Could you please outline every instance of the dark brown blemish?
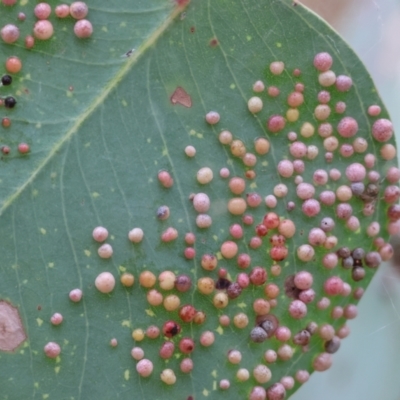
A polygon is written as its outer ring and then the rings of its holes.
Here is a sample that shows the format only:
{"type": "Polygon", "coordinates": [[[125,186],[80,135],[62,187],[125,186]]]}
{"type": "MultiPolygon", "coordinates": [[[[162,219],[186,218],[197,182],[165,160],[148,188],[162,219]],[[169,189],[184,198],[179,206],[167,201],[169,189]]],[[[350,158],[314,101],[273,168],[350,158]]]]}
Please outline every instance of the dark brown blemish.
{"type": "Polygon", "coordinates": [[[41,311],[42,308],[41,305],[38,305],[37,308],[38,311],[41,311]]]}
{"type": "Polygon", "coordinates": [[[218,39],[214,38],[210,40],[209,44],[211,47],[215,47],[219,44],[218,39]]]}
{"type": "Polygon", "coordinates": [[[18,309],[12,305],[5,301],[0,301],[0,351],[12,351],[16,349],[20,344],[26,340],[26,336],[19,313],[18,309]]]}
{"type": "Polygon", "coordinates": [[[226,289],[231,285],[231,281],[225,278],[220,278],[216,281],[215,287],[219,290],[226,289]]]}
{"type": "Polygon", "coordinates": [[[279,321],[277,317],[275,315],[271,314],[266,314],[268,315],[257,316],[256,321],[256,325],[264,329],[267,334],[267,337],[270,338],[272,337],[279,326],[279,321]]]}
{"type": "Polygon", "coordinates": [[[187,400],[194,400],[194,397],[192,396],[188,396],[187,400]]]}
{"type": "Polygon", "coordinates": [[[300,293],[300,289],[297,288],[294,282],[294,275],[291,275],[287,277],[284,284],[285,292],[285,293],[289,298],[298,299],[300,293]]]}
{"type": "Polygon", "coordinates": [[[171,95],[170,100],[173,105],[179,104],[185,107],[190,108],[192,105],[192,100],[190,95],[181,87],[177,87],[173,94],[171,95]]]}
{"type": "Polygon", "coordinates": [[[195,28],[193,25],[190,29],[190,32],[193,33],[195,32],[195,28]]]}

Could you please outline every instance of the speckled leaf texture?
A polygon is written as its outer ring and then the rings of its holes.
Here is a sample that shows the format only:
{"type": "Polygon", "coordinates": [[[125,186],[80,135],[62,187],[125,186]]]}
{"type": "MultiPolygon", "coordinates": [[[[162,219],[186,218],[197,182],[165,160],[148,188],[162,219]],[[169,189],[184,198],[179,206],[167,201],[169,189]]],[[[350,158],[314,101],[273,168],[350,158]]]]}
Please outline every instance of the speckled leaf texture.
{"type": "Polygon", "coordinates": [[[4,63],[9,56],[18,56],[24,65],[9,86],[0,86],[0,97],[14,96],[18,102],[14,108],[0,107],[0,118],[10,117],[11,127],[0,127],[0,145],[10,147],[10,154],[1,153],[0,208],[0,339],[4,351],[11,335],[27,338],[13,351],[0,352],[0,399],[28,399],[152,399],[196,400],[207,399],[288,399],[312,371],[328,368],[337,342],[346,335],[345,320],[356,316],[355,306],[381,260],[391,257],[388,228],[394,231],[398,216],[398,173],[391,129],[382,142],[372,136],[374,122],[389,119],[372,81],[359,59],[327,25],[306,9],[287,0],[192,0],[190,4],[170,0],[88,1],[89,18],[95,31],[89,39],[78,39],[73,32],[74,19],[50,17],[55,35],[27,50],[23,40],[32,30],[35,20],[32,1],[19,1],[13,6],[0,5],[0,26],[16,23],[22,34],[14,44],[0,43],[1,74],[5,74],[4,63]],[[323,88],[313,61],[316,53],[327,52],[333,57],[332,72],[352,78],[353,85],[343,92],[334,84],[323,88]],[[200,229],[195,222],[198,214],[191,199],[199,192],[207,194],[212,204],[206,214],[213,219],[210,227],[200,229]],[[91,232],[96,226],[106,226],[114,253],[110,259],[101,258],[91,232]],[[295,192],[300,182],[309,183],[320,209],[314,217],[305,215],[306,201],[295,192]],[[191,278],[190,290],[181,292],[157,279],[164,270],[191,278]],[[150,377],[140,377],[130,349],[140,347],[154,366],[150,377]],[[104,295],[93,284],[99,273],[109,271],[117,280],[113,292],[104,295]],[[262,322],[274,315],[279,328],[257,344],[254,328],[273,329],[262,322]],[[355,119],[359,129],[345,137],[338,133],[338,123],[347,116],[355,119]],[[153,299],[179,300],[180,304],[174,311],[148,302],[148,292],[153,289],[153,299]],[[47,342],[57,342],[62,350],[57,358],[48,358],[43,349],[47,342]],[[194,323],[182,321],[181,306],[192,305],[197,312],[194,323]],[[180,325],[180,332],[170,338],[163,336],[162,329],[167,320],[180,325]],[[197,172],[205,166],[213,170],[213,179],[207,184],[198,183],[197,172]],[[165,341],[176,344],[172,358],[162,359],[158,352],[165,341]],[[236,195],[228,188],[231,177],[243,178],[245,189],[236,195]],[[145,232],[142,243],[131,243],[127,233],[137,226],[145,232]],[[263,109],[253,115],[246,102],[255,95],[262,99],[263,109]],[[140,284],[142,271],[149,271],[157,278],[153,288],[140,284]],[[167,170],[174,182],[168,189],[158,181],[159,170],[167,170]],[[305,100],[289,111],[288,94],[302,93],[305,100]],[[179,346],[182,337],[194,340],[194,350],[184,355],[179,346]],[[179,237],[169,242],[161,241],[161,234],[169,227],[176,229],[179,237]],[[124,271],[134,275],[134,286],[125,288],[119,280],[124,271]],[[220,143],[219,133],[230,131],[237,147],[220,143]],[[209,253],[217,262],[217,268],[203,269],[202,258],[209,253]],[[176,377],[174,385],[163,382],[159,375],[168,368],[176,377]],[[227,206],[232,199],[248,208],[232,215],[227,206]],[[257,137],[267,139],[270,147],[266,154],[255,147],[257,137]],[[194,361],[191,373],[181,372],[180,363],[185,357],[194,361]],[[209,111],[219,112],[220,121],[212,126],[204,118],[209,111]],[[77,287],[83,291],[82,301],[73,303],[68,293],[77,287]],[[157,338],[139,335],[153,325],[162,330],[157,338]],[[320,229],[322,218],[331,218],[336,225],[325,233],[320,229]],[[156,215],[159,206],[169,206],[169,218],[162,220],[156,215]],[[291,142],[300,142],[305,154],[290,154],[291,142]],[[59,326],[52,325],[49,318],[58,311],[65,318],[59,326]],[[21,141],[30,144],[30,153],[21,155],[16,148],[21,141]],[[268,213],[279,220],[276,226],[268,226],[263,217],[268,213]],[[228,359],[233,349],[241,353],[241,360],[235,364],[228,359]],[[371,105],[381,106],[381,113],[374,117],[366,112],[371,105]],[[328,94],[317,96],[323,90],[329,93],[328,107],[316,109],[328,94]],[[275,195],[276,207],[267,207],[264,197],[275,195]],[[195,245],[184,242],[187,232],[195,233],[195,245]],[[260,79],[266,87],[256,94],[252,86],[260,79]],[[270,64],[277,61],[284,70],[271,73],[270,64]],[[204,293],[204,277],[210,278],[211,293],[204,293]],[[197,149],[194,158],[184,154],[188,145],[197,149]],[[245,254],[250,263],[238,265],[238,254],[245,254]],[[333,129],[327,141],[320,124],[333,129]],[[287,220],[294,222],[295,234],[287,233],[287,220]],[[308,238],[312,228],[317,228],[318,240],[308,238]],[[239,231],[235,239],[229,231],[233,223],[239,231]],[[296,273],[308,270],[305,284],[296,273]],[[230,176],[220,177],[221,168],[228,168],[230,176]],[[271,87],[279,88],[279,96],[271,97],[271,87]],[[307,329],[302,344],[296,334],[307,329]],[[18,21],[18,12],[26,13],[26,21],[18,21]],[[17,309],[24,327],[18,331],[17,309]],[[119,342],[115,348],[109,344],[113,337],[119,342]],[[297,249],[308,244],[306,255],[297,249]],[[215,342],[207,342],[206,331],[215,342]],[[273,122],[284,125],[274,129],[273,122]]]}

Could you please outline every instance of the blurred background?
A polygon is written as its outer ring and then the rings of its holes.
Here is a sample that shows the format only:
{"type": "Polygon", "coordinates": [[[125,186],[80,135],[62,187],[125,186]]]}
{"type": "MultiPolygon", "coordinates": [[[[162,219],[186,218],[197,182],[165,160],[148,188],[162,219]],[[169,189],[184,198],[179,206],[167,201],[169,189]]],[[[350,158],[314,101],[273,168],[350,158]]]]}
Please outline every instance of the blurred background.
{"type": "MultiPolygon", "coordinates": [[[[334,355],[334,366],[327,372],[313,374],[309,382],[289,399],[294,400],[400,400],[400,266],[395,263],[382,265],[359,305],[359,316],[349,323],[351,335],[343,341],[340,351],[334,355]]],[[[383,100],[388,109],[397,132],[397,143],[400,143],[400,0],[301,0],[302,4],[310,8],[334,27],[355,51],[364,63],[371,74],[383,100]]],[[[396,242],[400,242],[400,238],[394,238],[396,242]]]]}

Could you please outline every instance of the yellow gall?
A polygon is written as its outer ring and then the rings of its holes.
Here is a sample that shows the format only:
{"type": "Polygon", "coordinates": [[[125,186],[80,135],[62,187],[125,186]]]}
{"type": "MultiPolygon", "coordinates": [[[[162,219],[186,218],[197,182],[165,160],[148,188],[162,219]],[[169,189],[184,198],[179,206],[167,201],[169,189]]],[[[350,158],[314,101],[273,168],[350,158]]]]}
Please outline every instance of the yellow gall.
{"type": "Polygon", "coordinates": [[[284,219],[279,222],[278,228],[278,232],[286,238],[291,238],[295,234],[296,230],[295,224],[291,220],[287,219],[284,219]]]}
{"type": "Polygon", "coordinates": [[[166,384],[168,385],[172,385],[176,383],[176,377],[174,371],[171,369],[164,369],[160,375],[161,380],[166,384]]]}
{"type": "Polygon", "coordinates": [[[353,144],[354,151],[357,153],[363,153],[367,150],[368,146],[368,142],[364,138],[360,137],[358,137],[354,139],[353,144]]]}
{"type": "Polygon", "coordinates": [[[180,304],[180,300],[178,296],[174,295],[169,295],[167,296],[166,296],[163,302],[164,308],[168,311],[173,311],[179,308],[180,304]]]}
{"type": "Polygon", "coordinates": [[[201,184],[206,184],[212,181],[213,177],[213,173],[211,169],[209,167],[205,167],[198,170],[197,175],[197,181],[201,184]]]}
{"type": "Polygon", "coordinates": [[[159,283],[161,289],[165,290],[169,290],[173,289],[175,284],[176,276],[172,271],[164,271],[159,275],[158,279],[159,283]]]}
{"type": "Polygon", "coordinates": [[[318,80],[321,86],[326,87],[332,86],[336,81],[336,76],[334,72],[330,70],[320,73],[318,79],[318,80]]]}
{"type": "Polygon", "coordinates": [[[198,280],[197,285],[198,290],[203,294],[207,295],[213,293],[215,286],[214,280],[208,277],[203,277],[198,280]]]}
{"type": "Polygon", "coordinates": [[[298,109],[294,108],[287,110],[286,114],[286,118],[288,121],[289,122],[295,122],[299,119],[300,113],[298,109]]]}
{"type": "Polygon", "coordinates": [[[130,273],[123,273],[120,278],[120,280],[123,286],[128,287],[129,287],[133,286],[134,282],[134,276],[130,273]]]}
{"type": "Polygon", "coordinates": [[[274,195],[279,198],[285,197],[286,196],[288,192],[288,188],[287,187],[285,184],[279,184],[274,187],[274,195]]]}
{"type": "Polygon", "coordinates": [[[263,106],[263,101],[257,96],[253,96],[255,97],[251,97],[248,101],[248,108],[250,112],[254,114],[259,112],[262,110],[263,106]]]}
{"type": "Polygon", "coordinates": [[[145,336],[145,332],[141,329],[135,329],[132,333],[132,338],[136,341],[141,341],[143,340],[145,336]]]}
{"type": "Polygon", "coordinates": [[[308,138],[314,135],[315,130],[314,126],[310,123],[308,122],[306,122],[301,126],[300,133],[303,137],[308,138]]]}
{"type": "Polygon", "coordinates": [[[228,305],[229,301],[229,299],[226,293],[222,292],[217,292],[219,293],[216,293],[213,299],[213,303],[216,308],[220,309],[224,308],[228,305]]]}
{"type": "Polygon", "coordinates": [[[156,276],[150,271],[146,270],[141,273],[139,277],[139,281],[140,285],[146,288],[150,288],[154,286],[156,282],[156,276]]]}
{"type": "Polygon", "coordinates": [[[237,157],[243,157],[246,153],[246,148],[244,144],[241,140],[233,140],[230,147],[232,155],[236,156],[237,157]]]}
{"type": "Polygon", "coordinates": [[[270,143],[267,139],[263,138],[257,138],[254,143],[255,151],[256,153],[260,155],[264,155],[268,153],[270,149],[270,143]]]}
{"type": "Polygon", "coordinates": [[[317,120],[321,121],[325,120],[330,116],[331,110],[329,106],[325,104],[321,104],[317,106],[314,111],[314,115],[317,120]]]}
{"type": "Polygon", "coordinates": [[[242,198],[233,198],[229,200],[228,205],[228,210],[231,214],[236,215],[241,215],[245,212],[247,208],[247,204],[245,200],[242,198]]]}
{"type": "Polygon", "coordinates": [[[383,159],[388,161],[391,160],[396,157],[396,148],[391,144],[386,144],[382,146],[380,150],[380,153],[383,159]]]}
{"type": "Polygon", "coordinates": [[[246,327],[248,325],[249,321],[248,316],[244,313],[239,313],[234,316],[233,321],[234,324],[237,328],[242,329],[246,327]]]}
{"type": "Polygon", "coordinates": [[[238,370],[236,376],[239,381],[243,382],[248,380],[250,376],[248,369],[242,368],[238,370]]]}

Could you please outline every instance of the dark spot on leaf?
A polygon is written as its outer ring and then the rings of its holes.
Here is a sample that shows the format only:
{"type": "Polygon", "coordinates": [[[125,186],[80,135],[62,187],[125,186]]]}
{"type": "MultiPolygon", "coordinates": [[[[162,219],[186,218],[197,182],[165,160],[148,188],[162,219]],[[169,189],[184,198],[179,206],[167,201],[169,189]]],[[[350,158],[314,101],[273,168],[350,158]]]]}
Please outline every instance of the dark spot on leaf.
{"type": "Polygon", "coordinates": [[[190,32],[193,33],[195,32],[195,28],[193,25],[190,29],[190,32]]]}
{"type": "Polygon", "coordinates": [[[218,40],[216,38],[212,38],[214,39],[211,39],[209,43],[211,47],[216,47],[218,44],[218,40]]]}
{"type": "Polygon", "coordinates": [[[192,105],[192,100],[190,95],[181,87],[177,87],[173,94],[171,95],[170,100],[173,105],[179,104],[185,107],[190,108],[192,105]]]}
{"type": "Polygon", "coordinates": [[[38,305],[37,308],[38,311],[41,311],[42,308],[41,305],[38,305]]]}
{"type": "Polygon", "coordinates": [[[231,283],[228,279],[224,278],[219,278],[216,282],[215,288],[220,290],[223,289],[227,289],[231,284],[231,283]]]}

